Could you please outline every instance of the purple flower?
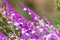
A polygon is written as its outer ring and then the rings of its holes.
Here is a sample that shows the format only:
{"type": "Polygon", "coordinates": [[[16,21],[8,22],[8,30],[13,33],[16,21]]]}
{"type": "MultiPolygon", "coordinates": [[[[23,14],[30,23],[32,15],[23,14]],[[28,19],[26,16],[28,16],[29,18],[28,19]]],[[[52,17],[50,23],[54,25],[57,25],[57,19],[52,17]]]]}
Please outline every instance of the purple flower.
{"type": "Polygon", "coordinates": [[[8,39],[4,34],[0,32],[0,40],[8,40],[8,39]]]}
{"type": "MultiPolygon", "coordinates": [[[[37,15],[36,14],[36,13],[32,11],[32,10],[22,3],[21,2],[21,6],[25,9],[22,10],[27,11],[28,11],[28,12],[35,24],[44,30],[44,32],[48,33],[46,34],[51,34],[55,33],[59,38],[60,36],[57,35],[60,34],[60,32],[54,27],[55,26],[51,24],[45,16],[44,18],[45,22],[46,20],[45,25],[42,25],[42,23],[38,21],[40,20],[41,21],[40,17],[37,15]],[[50,27],[52,31],[51,33],[46,27],[46,23],[48,26],[49,27],[50,27]]],[[[44,23],[43,22],[43,24],[44,24],[44,23]]]]}
{"type": "Polygon", "coordinates": [[[19,28],[20,30],[21,28],[21,37],[19,37],[19,40],[22,39],[29,40],[27,39],[32,39],[39,40],[37,39],[42,40],[57,40],[55,39],[59,40],[60,38],[60,32],[54,27],[55,26],[51,24],[46,17],[43,17],[41,20],[40,17],[38,15],[25,5],[26,4],[21,3],[22,8],[23,6],[23,11],[28,11],[28,12],[31,17],[33,21],[37,26],[36,26],[31,22],[29,21],[18,13],[19,12],[15,12],[17,11],[15,10],[10,6],[12,5],[8,5],[10,4],[5,0],[2,0],[6,7],[6,14],[5,15],[9,22],[13,25],[19,28]],[[45,20],[45,21],[44,22],[44,20],[45,20]],[[48,29],[49,28],[51,29],[48,29]]]}

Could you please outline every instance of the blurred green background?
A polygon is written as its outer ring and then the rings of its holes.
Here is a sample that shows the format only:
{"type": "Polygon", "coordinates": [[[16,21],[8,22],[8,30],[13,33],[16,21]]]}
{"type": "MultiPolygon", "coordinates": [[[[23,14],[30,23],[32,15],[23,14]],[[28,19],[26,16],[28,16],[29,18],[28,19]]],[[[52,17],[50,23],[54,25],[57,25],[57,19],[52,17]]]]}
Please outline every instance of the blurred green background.
{"type": "Polygon", "coordinates": [[[31,20],[31,19],[28,14],[28,12],[24,12],[20,4],[20,2],[23,2],[30,8],[34,11],[37,12],[35,13],[42,17],[45,16],[53,23],[54,23],[56,22],[52,21],[52,17],[55,17],[60,18],[60,15],[56,8],[56,3],[58,2],[55,2],[59,0],[8,0],[9,4],[13,6],[12,7],[16,10],[17,10],[17,12],[24,16],[26,19],[31,20]]]}

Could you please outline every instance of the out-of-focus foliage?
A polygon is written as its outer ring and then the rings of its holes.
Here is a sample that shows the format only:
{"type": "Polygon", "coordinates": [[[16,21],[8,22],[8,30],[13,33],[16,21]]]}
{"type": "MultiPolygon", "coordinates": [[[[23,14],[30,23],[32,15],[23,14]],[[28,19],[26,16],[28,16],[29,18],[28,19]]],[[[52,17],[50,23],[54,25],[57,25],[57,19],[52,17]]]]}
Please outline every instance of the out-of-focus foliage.
{"type": "Polygon", "coordinates": [[[60,13],[60,3],[58,4],[57,5],[57,9],[60,13]]]}
{"type": "Polygon", "coordinates": [[[59,19],[55,17],[52,18],[55,23],[58,24],[56,23],[60,24],[60,19],[59,19]]]}
{"type": "Polygon", "coordinates": [[[52,18],[52,19],[55,23],[55,27],[60,31],[60,19],[59,19],[55,17],[52,18]]]}
{"type": "Polygon", "coordinates": [[[11,36],[10,32],[11,32],[17,36],[17,37],[21,35],[19,33],[16,29],[16,27],[9,23],[8,24],[8,20],[4,17],[5,16],[0,13],[0,32],[1,32],[13,40],[13,38],[11,38],[11,36]]]}
{"type": "Polygon", "coordinates": [[[57,9],[60,13],[60,0],[58,0],[56,6],[57,4],[57,9]]]}
{"type": "Polygon", "coordinates": [[[29,8],[33,9],[34,8],[32,4],[28,2],[25,2],[25,3],[29,8]]]}
{"type": "Polygon", "coordinates": [[[60,25],[58,24],[57,23],[56,27],[60,32],[60,25]]]}
{"type": "MultiPolygon", "coordinates": [[[[57,29],[60,31],[60,19],[56,17],[52,17],[52,20],[56,23],[54,23],[57,29]]],[[[60,0],[57,0],[56,3],[57,3],[56,6],[58,12],[60,13],[60,0]]]]}

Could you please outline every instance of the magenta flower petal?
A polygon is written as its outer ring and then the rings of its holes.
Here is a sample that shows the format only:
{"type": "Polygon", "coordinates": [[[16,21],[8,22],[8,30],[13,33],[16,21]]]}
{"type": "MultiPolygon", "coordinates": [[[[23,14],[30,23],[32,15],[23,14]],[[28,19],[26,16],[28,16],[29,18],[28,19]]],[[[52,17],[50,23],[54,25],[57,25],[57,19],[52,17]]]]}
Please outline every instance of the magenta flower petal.
{"type": "Polygon", "coordinates": [[[23,9],[24,11],[28,11],[29,12],[29,14],[31,17],[34,23],[36,24],[37,26],[34,25],[34,24],[32,24],[32,22],[28,21],[27,19],[20,15],[15,9],[12,8],[11,5],[7,2],[7,0],[2,0],[6,7],[6,14],[5,15],[9,22],[10,21],[12,25],[16,26],[17,27],[21,29],[21,37],[19,37],[19,39],[24,39],[24,40],[28,40],[30,38],[30,39],[35,39],[36,40],[40,39],[40,40],[56,40],[56,39],[59,40],[60,37],[60,32],[54,27],[54,25],[53,25],[48,21],[48,19],[46,19],[45,16],[44,19],[46,22],[44,22],[42,23],[41,19],[40,18],[37,14],[34,12],[30,8],[25,5],[22,2],[21,5],[24,9],[23,9]],[[52,30],[48,30],[48,27],[50,27],[52,30]],[[45,23],[45,26],[44,23],[45,23]],[[46,25],[46,24],[48,24],[46,25]],[[39,26],[37,27],[37,26],[39,26]]]}
{"type": "Polygon", "coordinates": [[[21,2],[21,6],[24,8],[26,8],[26,10],[30,13],[32,14],[29,14],[35,23],[36,24],[42,28],[44,29],[44,30],[47,34],[50,33],[45,27],[42,27],[44,26],[39,23],[39,19],[40,17],[34,12],[25,5],[22,3],[21,2]]]}
{"type": "Polygon", "coordinates": [[[0,40],[8,40],[8,39],[4,34],[0,32],[0,40]]]}

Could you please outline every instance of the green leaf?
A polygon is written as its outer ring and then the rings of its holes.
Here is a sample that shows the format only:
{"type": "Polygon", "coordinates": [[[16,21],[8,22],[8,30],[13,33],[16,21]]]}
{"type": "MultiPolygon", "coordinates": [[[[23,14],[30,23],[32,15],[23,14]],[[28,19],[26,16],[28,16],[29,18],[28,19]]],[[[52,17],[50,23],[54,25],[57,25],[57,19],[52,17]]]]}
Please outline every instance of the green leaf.
{"type": "Polygon", "coordinates": [[[58,24],[57,23],[56,27],[60,32],[60,25],[58,24]]]}
{"type": "Polygon", "coordinates": [[[60,3],[58,3],[57,6],[57,11],[60,12],[60,3]]]}
{"type": "Polygon", "coordinates": [[[57,23],[60,24],[60,19],[59,19],[55,17],[52,18],[55,23],[56,21],[56,25],[57,23]]]}

